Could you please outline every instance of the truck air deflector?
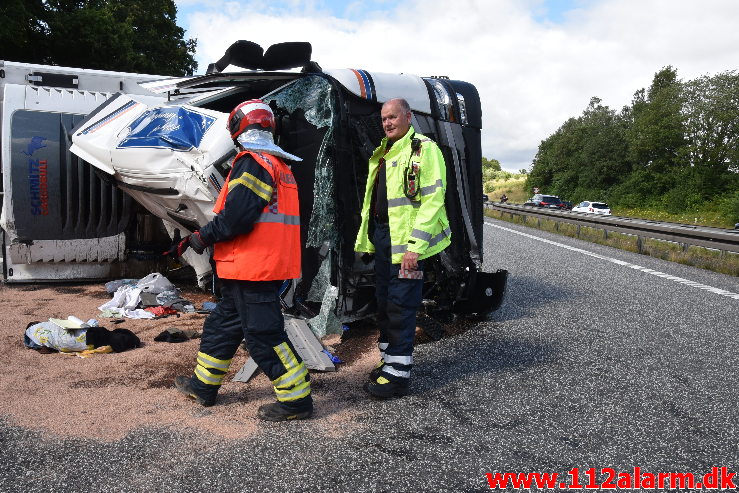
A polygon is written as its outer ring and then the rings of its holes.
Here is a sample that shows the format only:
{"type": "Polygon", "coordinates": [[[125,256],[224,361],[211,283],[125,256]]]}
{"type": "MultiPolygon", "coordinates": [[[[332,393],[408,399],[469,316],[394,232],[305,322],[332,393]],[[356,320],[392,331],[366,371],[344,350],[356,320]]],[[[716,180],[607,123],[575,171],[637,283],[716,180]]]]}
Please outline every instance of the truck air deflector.
{"type": "Polygon", "coordinates": [[[283,70],[302,67],[309,63],[312,52],[312,45],[307,42],[288,42],[280,43],[270,46],[265,53],[261,46],[251,41],[239,40],[232,44],[226,51],[223,57],[216,62],[209,65],[206,74],[221,73],[227,66],[232,65],[249,70],[283,70]]]}

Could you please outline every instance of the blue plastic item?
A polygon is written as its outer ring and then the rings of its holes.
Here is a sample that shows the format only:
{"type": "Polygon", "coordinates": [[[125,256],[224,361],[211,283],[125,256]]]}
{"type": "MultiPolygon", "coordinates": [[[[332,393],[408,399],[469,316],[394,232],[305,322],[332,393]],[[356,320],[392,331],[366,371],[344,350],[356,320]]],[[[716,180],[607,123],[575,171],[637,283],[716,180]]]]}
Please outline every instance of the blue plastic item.
{"type": "Polygon", "coordinates": [[[323,349],[323,352],[329,356],[331,360],[334,364],[339,364],[344,362],[339,358],[340,357],[334,355],[327,350],[328,349],[323,349]]]}

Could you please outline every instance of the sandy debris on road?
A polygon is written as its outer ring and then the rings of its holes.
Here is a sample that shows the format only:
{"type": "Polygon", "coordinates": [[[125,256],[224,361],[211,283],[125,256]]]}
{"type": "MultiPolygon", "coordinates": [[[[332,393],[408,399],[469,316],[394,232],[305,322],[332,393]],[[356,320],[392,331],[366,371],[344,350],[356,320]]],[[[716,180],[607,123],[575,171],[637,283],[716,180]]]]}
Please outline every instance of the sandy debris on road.
{"type": "MultiPolygon", "coordinates": [[[[0,285],[0,338],[10,364],[0,382],[0,415],[8,417],[10,424],[57,435],[116,440],[138,427],[167,427],[188,428],[229,438],[245,438],[266,425],[255,419],[257,407],[274,399],[270,382],[260,373],[247,384],[230,381],[249,356],[239,348],[215,406],[204,409],[173,389],[174,376],[191,374],[199,344],[197,339],[181,343],[154,342],[154,338],[168,327],[201,330],[206,314],[187,314],[152,320],[127,319],[121,324],[110,324],[110,319],[100,318],[97,307],[111,298],[101,283],[65,285],[0,285]],[[84,320],[95,318],[107,329],[125,328],[134,332],[142,341],[143,347],[121,353],[99,354],[84,359],[72,354],[42,354],[23,346],[23,333],[29,322],[66,317],[70,314],[84,320]]],[[[373,349],[377,334],[369,329],[360,329],[357,335],[342,342],[338,335],[323,339],[345,363],[338,366],[338,371],[330,373],[311,372],[315,403],[315,429],[330,436],[337,436],[352,428],[366,398],[360,389],[378,356],[373,349]]],[[[210,295],[189,289],[182,294],[198,308],[205,301],[214,301],[210,295]]]]}

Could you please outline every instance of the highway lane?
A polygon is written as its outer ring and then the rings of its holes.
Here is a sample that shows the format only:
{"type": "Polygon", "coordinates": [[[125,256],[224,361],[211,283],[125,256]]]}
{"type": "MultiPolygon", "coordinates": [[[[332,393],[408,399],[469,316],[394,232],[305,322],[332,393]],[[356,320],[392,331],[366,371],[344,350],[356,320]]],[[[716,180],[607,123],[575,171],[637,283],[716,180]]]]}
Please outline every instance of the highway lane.
{"type": "Polygon", "coordinates": [[[138,430],[117,443],[58,439],[4,425],[0,426],[0,447],[5,467],[0,472],[2,491],[488,491],[486,472],[566,472],[573,468],[611,467],[618,471],[631,471],[634,465],[653,473],[666,471],[707,472],[713,464],[739,469],[739,413],[736,406],[739,302],[729,294],[739,292],[738,279],[489,219],[484,226],[486,269],[507,268],[510,272],[508,293],[502,309],[464,334],[417,347],[413,396],[388,402],[365,401],[360,388],[351,402],[358,425],[340,434],[325,435],[317,421],[267,425],[252,440],[235,442],[168,429],[138,430]]]}

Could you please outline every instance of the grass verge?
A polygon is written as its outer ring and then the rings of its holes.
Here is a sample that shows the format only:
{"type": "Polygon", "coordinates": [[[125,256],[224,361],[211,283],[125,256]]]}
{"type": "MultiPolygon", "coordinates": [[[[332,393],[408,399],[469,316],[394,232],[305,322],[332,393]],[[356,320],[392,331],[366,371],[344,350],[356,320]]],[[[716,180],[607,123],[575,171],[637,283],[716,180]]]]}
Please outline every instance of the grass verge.
{"type": "Polygon", "coordinates": [[[639,246],[638,236],[612,232],[606,232],[602,229],[565,223],[547,219],[521,215],[513,215],[494,210],[485,209],[483,214],[493,218],[591,242],[613,247],[662,259],[734,276],[739,276],[739,254],[693,246],[686,248],[677,243],[655,239],[644,239],[639,246]]]}

